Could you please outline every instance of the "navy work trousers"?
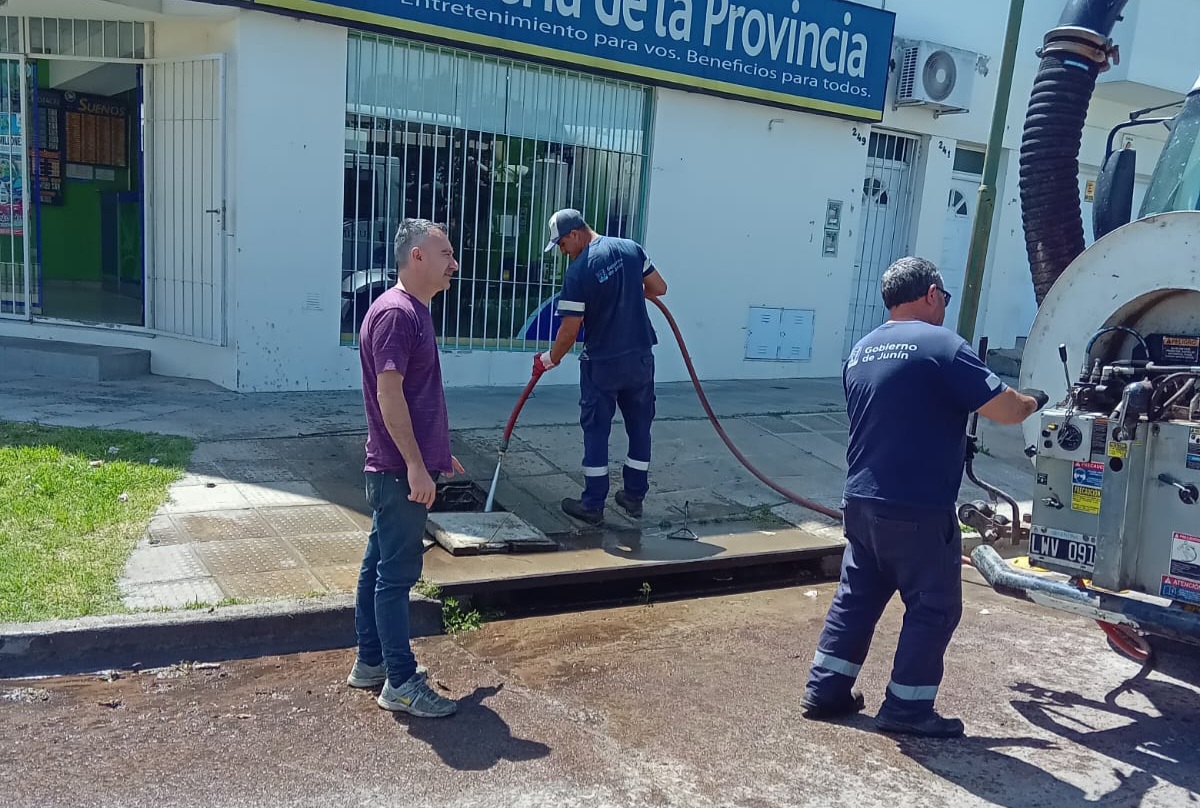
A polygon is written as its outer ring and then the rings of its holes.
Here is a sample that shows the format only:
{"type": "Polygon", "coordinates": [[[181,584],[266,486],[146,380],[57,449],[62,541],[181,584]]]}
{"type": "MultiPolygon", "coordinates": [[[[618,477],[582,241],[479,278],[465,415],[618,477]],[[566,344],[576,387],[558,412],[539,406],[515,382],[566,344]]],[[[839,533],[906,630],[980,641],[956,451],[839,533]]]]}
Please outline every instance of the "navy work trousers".
{"type": "Polygon", "coordinates": [[[621,412],[628,439],[628,449],[623,471],[623,486],[626,493],[639,501],[644,498],[648,490],[648,472],[651,455],[651,427],[655,415],[654,358],[652,353],[635,353],[609,359],[582,358],[580,362],[580,419],[584,440],[583,466],[585,485],[581,503],[584,509],[603,510],[609,489],[608,451],[612,420],[618,407],[621,412]]]}
{"type": "Polygon", "coordinates": [[[962,614],[961,569],[962,537],[955,510],[920,510],[861,500],[848,500],[844,507],[844,532],[847,539],[839,585],[818,644],[807,686],[807,697],[818,703],[845,703],[866,657],[875,627],[892,595],[898,590],[906,608],[882,713],[901,719],[920,719],[931,713],[943,675],[943,657],[962,614]]]}

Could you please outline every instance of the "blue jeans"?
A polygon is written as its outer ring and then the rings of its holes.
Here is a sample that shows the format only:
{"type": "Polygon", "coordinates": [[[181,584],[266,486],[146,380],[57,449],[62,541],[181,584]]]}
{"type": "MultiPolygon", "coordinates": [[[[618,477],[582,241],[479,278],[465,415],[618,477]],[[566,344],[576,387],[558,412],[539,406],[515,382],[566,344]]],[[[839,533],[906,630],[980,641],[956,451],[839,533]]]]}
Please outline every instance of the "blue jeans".
{"type": "Polygon", "coordinates": [[[829,610],[807,685],[808,696],[815,702],[840,703],[850,699],[850,691],[866,657],[875,627],[893,594],[899,592],[906,609],[882,711],[898,718],[920,719],[931,713],[943,676],[943,657],[962,614],[961,573],[962,537],[955,510],[919,510],[870,501],[850,500],[844,506],[844,532],[847,539],[839,586],[829,610]]]}
{"type": "Polygon", "coordinates": [[[410,644],[409,596],[411,588],[419,580],[423,563],[423,540],[428,512],[424,505],[408,500],[410,490],[406,477],[391,473],[366,472],[365,483],[367,501],[373,510],[373,521],[359,576],[357,592],[355,621],[358,644],[358,659],[369,666],[386,662],[387,675],[392,687],[399,687],[416,673],[416,663],[410,644]]]}
{"type": "Polygon", "coordinates": [[[648,472],[651,455],[651,427],[655,415],[654,354],[631,354],[611,359],[594,360],[584,357],[580,362],[580,423],[583,431],[585,488],[581,500],[582,507],[589,510],[603,510],[609,489],[608,452],[612,420],[617,409],[621,410],[628,439],[628,450],[623,469],[623,486],[626,493],[640,502],[648,491],[648,472]]]}

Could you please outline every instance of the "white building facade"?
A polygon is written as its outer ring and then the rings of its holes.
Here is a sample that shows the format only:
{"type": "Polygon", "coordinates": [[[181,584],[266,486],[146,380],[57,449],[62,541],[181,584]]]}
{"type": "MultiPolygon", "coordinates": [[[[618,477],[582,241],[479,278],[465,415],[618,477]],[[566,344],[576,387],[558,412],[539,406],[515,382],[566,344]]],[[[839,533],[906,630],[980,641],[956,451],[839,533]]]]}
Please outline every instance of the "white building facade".
{"type": "MultiPolygon", "coordinates": [[[[410,0],[381,5],[367,0],[9,0],[0,10],[4,193],[0,199],[0,336],[148,349],[154,373],[205,379],[239,392],[347,389],[360,385],[356,332],[362,313],[395,272],[390,239],[402,215],[447,221],[462,264],[457,282],[434,305],[448,386],[519,384],[528,379],[532,352],[547,345],[565,261],[542,253],[548,215],[559,206],[579,207],[598,231],[641,240],[671,287],[666,299],[703,379],[835,377],[852,342],[884,319],[877,282],[891,260],[912,253],[937,261],[955,298],[948,324],[957,318],[1007,19],[1008,1],[890,0],[727,3],[721,0],[410,0]]],[[[1111,129],[1133,110],[1182,99],[1200,70],[1189,46],[1200,32],[1200,8],[1187,0],[1133,0],[1115,31],[1123,62],[1100,78],[1080,156],[1080,190],[1087,200],[1111,129]]],[[[1021,131],[1042,37],[1059,19],[1062,3],[1026,3],[997,187],[997,202],[977,333],[1006,348],[1026,333],[1036,313],[1021,222],[1018,182],[1021,131]]],[[[1141,126],[1119,136],[1138,149],[1139,198],[1167,130],[1141,126]]],[[[651,311],[659,336],[659,380],[683,380],[687,372],[664,319],[651,311]]],[[[541,383],[575,383],[576,365],[570,361],[541,383]]]]}

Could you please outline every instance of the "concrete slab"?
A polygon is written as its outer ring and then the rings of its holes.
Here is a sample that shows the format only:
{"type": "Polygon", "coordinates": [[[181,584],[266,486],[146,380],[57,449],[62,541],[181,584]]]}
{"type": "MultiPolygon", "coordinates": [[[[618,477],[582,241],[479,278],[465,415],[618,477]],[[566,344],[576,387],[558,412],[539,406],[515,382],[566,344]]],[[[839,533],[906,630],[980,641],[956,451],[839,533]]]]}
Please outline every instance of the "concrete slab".
{"type": "Polygon", "coordinates": [[[652,492],[643,503],[643,516],[640,523],[644,530],[656,526],[676,526],[686,521],[694,523],[728,520],[746,517],[747,509],[740,505],[724,499],[710,488],[694,488],[677,491],[652,492]]]}
{"type": "Polygon", "coordinates": [[[836,509],[840,508],[844,486],[844,476],[837,474],[819,476],[805,474],[800,476],[790,477],[780,477],[775,480],[779,485],[809,500],[826,507],[836,509]]]}
{"type": "Polygon", "coordinates": [[[559,467],[545,458],[538,451],[526,451],[514,452],[510,450],[505,456],[502,466],[502,474],[511,477],[521,477],[545,475],[559,471],[559,467]]]}
{"type": "Polygon", "coordinates": [[[314,569],[342,565],[353,565],[356,575],[367,545],[368,536],[366,532],[354,531],[349,532],[289,537],[288,542],[308,566],[314,569]]]}
{"type": "Polygon", "coordinates": [[[500,512],[483,513],[436,513],[429,516],[426,531],[443,549],[454,556],[476,555],[488,553],[511,553],[552,551],[558,549],[557,543],[514,513],[500,512]]]}
{"type": "Polygon", "coordinates": [[[293,466],[283,461],[275,462],[236,460],[221,460],[214,464],[222,477],[229,481],[249,483],[266,483],[282,481],[295,481],[303,478],[293,466]]]}
{"type": "Polygon", "coordinates": [[[351,530],[356,526],[335,506],[326,504],[314,505],[285,506],[260,508],[258,512],[279,536],[289,537],[319,534],[336,534],[351,530]]]}
{"type": "Polygon", "coordinates": [[[194,545],[195,552],[210,573],[217,576],[285,570],[301,567],[303,562],[284,540],[276,537],[207,542],[194,545]]]}
{"type": "Polygon", "coordinates": [[[192,456],[192,463],[219,463],[225,461],[246,461],[277,460],[281,459],[281,448],[278,442],[266,440],[225,440],[205,442],[198,446],[192,456]]]}
{"type": "Polygon", "coordinates": [[[175,525],[168,514],[158,514],[151,518],[145,537],[150,545],[180,544],[187,540],[175,525]]]}
{"type": "Polygon", "coordinates": [[[150,350],[91,345],[46,339],[28,339],[12,337],[0,337],[0,364],[5,376],[27,375],[94,382],[136,378],[150,374],[150,350]]]}
{"type": "Polygon", "coordinates": [[[161,583],[207,577],[209,573],[191,546],[187,545],[151,546],[141,543],[132,553],[126,564],[121,579],[122,583],[131,585],[161,583]]]}
{"type": "Polygon", "coordinates": [[[354,526],[365,534],[369,533],[373,525],[373,516],[369,509],[364,506],[359,508],[351,508],[339,505],[338,509],[341,514],[354,524],[354,526]]]}
{"type": "Polygon", "coordinates": [[[666,538],[672,529],[663,528],[643,531],[639,545],[631,532],[610,532],[558,538],[561,552],[540,554],[513,554],[467,557],[454,557],[437,547],[425,555],[423,576],[443,589],[447,594],[525,589],[605,578],[623,578],[662,573],[706,565],[714,567],[744,565],[807,558],[817,559],[831,553],[840,553],[843,545],[798,529],[761,530],[748,521],[729,524],[693,525],[699,541],[683,541],[666,538]]]}
{"type": "Polygon", "coordinates": [[[284,481],[270,484],[237,484],[235,488],[253,508],[266,508],[280,506],[320,505],[325,503],[314,487],[308,481],[284,481]]]}
{"type": "Polygon", "coordinates": [[[212,462],[197,462],[193,460],[188,466],[184,476],[173,487],[204,486],[231,482],[221,471],[217,464],[212,462]]]}
{"type": "Polygon", "coordinates": [[[168,501],[160,508],[160,513],[177,514],[227,510],[248,509],[251,504],[234,483],[222,483],[203,486],[194,486],[172,487],[168,501]]]}
{"type": "Polygon", "coordinates": [[[776,435],[799,433],[811,431],[799,418],[788,419],[777,415],[769,415],[765,416],[746,416],[744,420],[757,427],[776,435]]]}
{"type": "Polygon", "coordinates": [[[848,470],[848,464],[846,458],[846,444],[836,439],[829,433],[805,432],[779,435],[780,440],[797,448],[817,459],[827,464],[832,468],[844,472],[848,470]]]}
{"type": "Polygon", "coordinates": [[[354,564],[342,564],[320,567],[312,567],[311,571],[330,592],[356,592],[361,565],[356,563],[354,564]]]}
{"type": "Polygon", "coordinates": [[[250,600],[255,599],[280,598],[299,596],[303,597],[328,592],[327,588],[307,569],[291,569],[239,574],[219,575],[215,577],[223,590],[231,597],[250,600]]]}
{"type": "Polygon", "coordinates": [[[122,585],[122,601],[127,608],[135,610],[146,609],[179,609],[195,604],[213,604],[219,602],[226,596],[212,577],[194,579],[161,583],[154,583],[134,585],[130,584],[122,585]]]}
{"type": "Polygon", "coordinates": [[[194,542],[224,541],[242,539],[258,539],[273,536],[273,530],[264,518],[254,509],[235,509],[188,513],[180,513],[168,517],[177,528],[179,541],[194,542]]]}

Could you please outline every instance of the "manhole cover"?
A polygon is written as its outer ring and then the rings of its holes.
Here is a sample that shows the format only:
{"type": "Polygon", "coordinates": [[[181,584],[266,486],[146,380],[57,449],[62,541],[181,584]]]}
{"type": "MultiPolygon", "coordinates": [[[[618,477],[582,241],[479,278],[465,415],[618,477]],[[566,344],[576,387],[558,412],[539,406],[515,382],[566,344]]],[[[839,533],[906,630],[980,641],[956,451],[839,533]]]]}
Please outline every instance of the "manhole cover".
{"type": "Polygon", "coordinates": [[[430,513],[426,530],[440,545],[453,555],[473,555],[492,553],[550,551],[559,549],[557,543],[539,530],[512,513],[500,512],[460,512],[456,513],[430,513]]]}

